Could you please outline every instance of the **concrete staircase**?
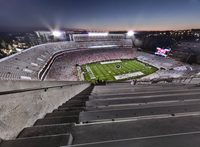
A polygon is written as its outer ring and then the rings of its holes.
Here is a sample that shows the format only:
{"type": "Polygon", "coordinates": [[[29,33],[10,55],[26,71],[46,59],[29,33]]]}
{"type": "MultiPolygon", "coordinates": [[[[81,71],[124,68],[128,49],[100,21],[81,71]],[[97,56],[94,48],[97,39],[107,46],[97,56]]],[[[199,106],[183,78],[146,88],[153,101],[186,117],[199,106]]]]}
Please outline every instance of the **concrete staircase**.
{"type": "Polygon", "coordinates": [[[85,109],[85,101],[87,101],[90,93],[93,88],[92,86],[91,86],[65,103],[57,109],[52,112],[53,113],[46,114],[46,116],[42,119],[37,120],[33,126],[32,127],[24,128],[24,130],[19,134],[15,140],[11,140],[3,141],[0,145],[0,147],[58,147],[67,145],[71,145],[74,138],[70,131],[72,127],[73,127],[75,123],[79,123],[79,113],[85,109]]]}
{"type": "Polygon", "coordinates": [[[67,102],[51,113],[48,114],[42,119],[37,120],[33,127],[25,128],[18,136],[15,140],[2,141],[0,147],[51,147],[58,147],[62,146],[71,147],[149,147],[199,147],[200,141],[200,87],[193,85],[174,85],[170,84],[142,85],[137,85],[131,86],[130,83],[113,83],[113,84],[91,87],[87,89],[67,102]]]}

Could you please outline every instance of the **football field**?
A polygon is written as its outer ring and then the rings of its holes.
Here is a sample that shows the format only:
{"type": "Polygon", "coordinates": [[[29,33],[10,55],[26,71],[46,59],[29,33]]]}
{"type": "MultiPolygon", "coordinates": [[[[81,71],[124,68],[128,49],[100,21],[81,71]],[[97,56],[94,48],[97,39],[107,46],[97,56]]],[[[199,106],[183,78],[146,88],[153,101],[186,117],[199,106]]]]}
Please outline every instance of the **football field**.
{"type": "Polygon", "coordinates": [[[82,69],[84,76],[85,80],[88,81],[94,82],[98,80],[103,81],[114,81],[119,80],[134,79],[148,75],[153,73],[157,71],[157,68],[141,62],[137,60],[114,60],[112,61],[100,62],[83,65],[82,64],[82,69]]]}

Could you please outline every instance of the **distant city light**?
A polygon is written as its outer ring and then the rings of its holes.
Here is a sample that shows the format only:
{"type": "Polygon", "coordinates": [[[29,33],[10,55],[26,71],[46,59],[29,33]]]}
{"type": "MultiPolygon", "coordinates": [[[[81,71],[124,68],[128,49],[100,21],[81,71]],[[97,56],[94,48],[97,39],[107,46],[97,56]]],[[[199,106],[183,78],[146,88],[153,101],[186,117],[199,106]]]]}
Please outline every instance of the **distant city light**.
{"type": "Polygon", "coordinates": [[[135,34],[134,31],[131,30],[127,32],[127,36],[131,37],[132,36],[135,34]]]}
{"type": "Polygon", "coordinates": [[[96,33],[90,32],[89,31],[88,36],[108,36],[108,35],[107,31],[106,33],[96,33]]]}
{"type": "Polygon", "coordinates": [[[57,30],[52,32],[53,36],[58,37],[60,37],[62,34],[62,32],[61,32],[57,30]]]}

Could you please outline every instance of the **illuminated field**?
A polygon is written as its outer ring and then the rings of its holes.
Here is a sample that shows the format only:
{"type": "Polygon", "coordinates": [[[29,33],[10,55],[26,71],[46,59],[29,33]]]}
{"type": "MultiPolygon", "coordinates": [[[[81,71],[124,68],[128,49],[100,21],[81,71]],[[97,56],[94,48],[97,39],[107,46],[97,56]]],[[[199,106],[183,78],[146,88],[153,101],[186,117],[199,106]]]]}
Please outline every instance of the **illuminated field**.
{"type": "Polygon", "coordinates": [[[148,75],[153,73],[157,71],[157,68],[141,62],[137,60],[115,60],[113,61],[101,62],[88,64],[82,66],[82,70],[84,73],[84,77],[86,81],[90,81],[94,82],[98,80],[103,81],[112,81],[130,79],[134,79],[148,75]]]}

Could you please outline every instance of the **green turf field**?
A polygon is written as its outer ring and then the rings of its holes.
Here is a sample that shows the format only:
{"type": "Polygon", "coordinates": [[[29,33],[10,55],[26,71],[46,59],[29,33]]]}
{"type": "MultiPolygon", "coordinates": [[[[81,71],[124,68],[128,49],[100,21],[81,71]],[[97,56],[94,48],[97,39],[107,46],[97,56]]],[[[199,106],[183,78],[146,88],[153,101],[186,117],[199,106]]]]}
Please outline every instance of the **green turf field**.
{"type": "MultiPolygon", "coordinates": [[[[86,81],[89,81],[94,82],[98,80],[109,81],[115,81],[117,80],[115,76],[117,76],[132,73],[140,72],[144,75],[136,76],[134,78],[136,78],[148,75],[154,73],[158,69],[154,67],[141,62],[137,60],[120,60],[123,62],[115,63],[101,64],[101,62],[88,64],[86,65],[82,65],[82,70],[84,73],[84,77],[86,81]]],[[[133,76],[128,78],[123,79],[133,79],[133,76]]],[[[120,80],[122,80],[121,78],[120,80]]]]}

